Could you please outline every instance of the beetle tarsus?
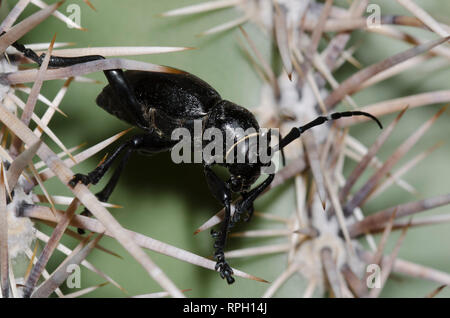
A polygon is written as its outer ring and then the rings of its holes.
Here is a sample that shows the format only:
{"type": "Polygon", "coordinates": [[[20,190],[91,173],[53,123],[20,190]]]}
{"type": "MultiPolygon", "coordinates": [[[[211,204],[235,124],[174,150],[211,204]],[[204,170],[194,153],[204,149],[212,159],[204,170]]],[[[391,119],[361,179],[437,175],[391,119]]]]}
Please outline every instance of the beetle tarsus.
{"type": "Polygon", "coordinates": [[[235,281],[232,275],[233,275],[233,271],[232,269],[226,261],[224,255],[223,250],[219,249],[215,254],[215,258],[217,261],[215,268],[216,272],[218,270],[222,279],[226,278],[228,284],[232,284],[235,281]]]}
{"type": "Polygon", "coordinates": [[[86,175],[78,173],[73,176],[73,177],[69,182],[68,184],[73,188],[80,182],[85,185],[89,185],[91,182],[92,184],[91,179],[89,175],[86,175]]]}

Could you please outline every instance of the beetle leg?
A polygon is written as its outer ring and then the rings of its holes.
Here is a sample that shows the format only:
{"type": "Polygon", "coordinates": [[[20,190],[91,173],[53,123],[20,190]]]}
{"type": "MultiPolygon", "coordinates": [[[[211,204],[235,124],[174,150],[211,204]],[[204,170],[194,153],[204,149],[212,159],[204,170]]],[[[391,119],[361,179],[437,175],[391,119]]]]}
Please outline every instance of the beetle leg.
{"type": "Polygon", "coordinates": [[[105,70],[104,73],[116,96],[121,100],[122,104],[127,105],[127,107],[123,109],[128,115],[129,117],[133,119],[137,126],[145,129],[148,125],[142,113],[142,108],[137,100],[133,89],[131,85],[128,81],[124,75],[123,71],[120,69],[114,69],[112,70],[105,70]]]}
{"type": "MultiPolygon", "coordinates": [[[[96,184],[104,175],[109,169],[113,163],[122,152],[126,150],[132,152],[137,150],[144,149],[149,152],[154,153],[164,150],[163,147],[165,146],[160,140],[156,140],[155,135],[150,132],[146,134],[141,134],[134,136],[126,142],[121,144],[113,153],[110,157],[109,157],[92,171],[86,175],[82,174],[75,174],[73,178],[69,182],[70,187],[74,187],[80,182],[86,185],[91,184],[96,184]]],[[[129,157],[129,154],[125,155],[129,157]]]]}
{"type": "Polygon", "coordinates": [[[109,169],[113,163],[121,153],[125,150],[133,149],[134,147],[139,145],[140,135],[134,137],[128,141],[120,145],[104,162],[99,165],[92,171],[87,174],[88,175],[78,173],[74,175],[74,176],[69,182],[70,187],[74,187],[80,182],[86,185],[91,184],[97,184],[99,181],[109,169]]]}
{"type": "MultiPolygon", "coordinates": [[[[100,192],[96,193],[96,196],[100,202],[107,202],[109,198],[117,184],[120,176],[125,166],[128,161],[131,154],[135,149],[131,148],[128,148],[124,156],[123,156],[119,165],[115,170],[113,175],[105,186],[100,192]]],[[[93,214],[89,210],[85,208],[81,214],[81,215],[89,217],[93,214]]],[[[86,232],[82,229],[78,228],[78,234],[83,234],[86,232]]]]}
{"type": "MultiPolygon", "coordinates": [[[[253,215],[254,211],[254,203],[252,202],[247,205],[247,206],[246,210],[244,210],[237,205],[231,221],[229,226],[230,228],[234,226],[240,220],[243,213],[246,212],[246,215],[243,220],[246,222],[250,221],[253,215]]],[[[249,194],[249,192],[242,192],[241,194],[242,198],[242,202],[246,200],[249,194]]]]}
{"type": "MultiPolygon", "coordinates": [[[[122,152],[126,151],[125,153],[111,178],[103,189],[99,192],[96,195],[99,201],[106,202],[109,198],[117,184],[121,174],[132,153],[138,150],[145,150],[148,155],[166,150],[173,146],[173,141],[162,138],[154,131],[148,131],[147,133],[134,136],[126,142],[122,144],[113,152],[114,153],[92,171],[86,175],[82,174],[75,174],[73,178],[69,181],[69,184],[72,188],[76,186],[79,181],[85,184],[95,184],[102,178],[122,152]]],[[[85,209],[81,214],[85,216],[90,216],[89,210],[85,209]]],[[[80,234],[82,234],[83,230],[79,230],[80,234]]]]}
{"type": "Polygon", "coordinates": [[[101,179],[117,158],[124,150],[128,151],[145,150],[149,154],[165,151],[171,148],[176,143],[174,141],[163,138],[154,130],[148,130],[147,133],[134,136],[126,142],[121,144],[107,159],[92,171],[86,175],[82,174],[75,174],[73,178],[69,182],[70,187],[75,187],[77,183],[81,182],[86,185],[91,184],[96,184],[101,179]]]}
{"type": "Polygon", "coordinates": [[[253,214],[254,208],[253,203],[266,188],[269,187],[274,178],[275,174],[270,174],[263,183],[262,183],[255,188],[250,191],[246,193],[242,193],[242,198],[236,203],[235,212],[233,216],[233,220],[230,223],[230,227],[234,226],[240,219],[241,216],[246,210],[248,214],[245,221],[249,221],[253,214]]]}
{"type": "MultiPolygon", "coordinates": [[[[281,151],[282,166],[285,167],[286,165],[286,159],[285,152],[283,148],[282,147],[280,151],[281,151]]],[[[279,135],[280,140],[282,140],[283,139],[281,133],[279,135]]]]}
{"type": "MultiPolygon", "coordinates": [[[[60,67],[64,67],[96,60],[103,59],[105,58],[103,56],[95,55],[89,55],[91,56],[71,57],[65,57],[51,56],[49,62],[49,67],[57,68],[60,67]]],[[[20,52],[26,57],[30,59],[36,63],[40,66],[45,58],[45,53],[39,55],[31,49],[25,47],[24,45],[16,42],[10,45],[20,52]]],[[[1,32],[0,36],[4,35],[7,32],[1,32]]]]}
{"type": "Polygon", "coordinates": [[[215,241],[214,245],[215,251],[214,257],[217,261],[215,269],[219,270],[221,278],[226,278],[228,284],[232,284],[234,282],[233,271],[225,259],[224,253],[231,216],[231,191],[227,183],[223,182],[208,166],[204,166],[204,170],[208,186],[214,197],[224,205],[225,209],[225,217],[223,221],[222,227],[220,232],[211,231],[211,233],[215,241]]]}
{"type": "MultiPolygon", "coordinates": [[[[139,127],[146,127],[146,122],[142,115],[141,106],[137,100],[134,92],[124,75],[121,69],[103,70],[109,83],[114,89],[116,96],[120,99],[122,103],[128,106],[124,110],[136,123],[139,127]]],[[[77,64],[85,63],[93,61],[105,59],[102,55],[91,55],[76,57],[61,57],[51,55],[48,66],[52,68],[68,67],[77,64]]],[[[41,65],[45,57],[45,53],[38,55],[32,50],[17,42],[13,42],[12,46],[22,53],[28,58],[41,65]]],[[[1,35],[5,33],[4,31],[1,35]]]]}
{"type": "Polygon", "coordinates": [[[114,172],[113,176],[112,176],[108,182],[102,190],[96,194],[97,197],[100,201],[105,202],[108,200],[117,184],[121,174],[133,151],[134,153],[135,149],[136,148],[131,148],[129,149],[128,149],[124,156],[123,156],[119,165],[114,172]]]}
{"type": "MultiPolygon", "coordinates": [[[[138,148],[142,142],[142,134],[134,137],[130,140],[122,144],[116,149],[112,155],[95,169],[87,175],[81,174],[76,174],[69,182],[69,186],[74,187],[80,181],[86,185],[91,183],[96,184],[111,166],[115,159],[119,156],[122,151],[126,150],[125,154],[122,158],[120,164],[116,169],[113,175],[104,188],[95,195],[102,202],[106,202],[117,184],[119,178],[132,152],[138,148]]],[[[91,212],[85,208],[80,214],[87,217],[91,216],[91,212]]],[[[85,233],[84,229],[78,228],[78,233],[83,234],[85,233]]]]}

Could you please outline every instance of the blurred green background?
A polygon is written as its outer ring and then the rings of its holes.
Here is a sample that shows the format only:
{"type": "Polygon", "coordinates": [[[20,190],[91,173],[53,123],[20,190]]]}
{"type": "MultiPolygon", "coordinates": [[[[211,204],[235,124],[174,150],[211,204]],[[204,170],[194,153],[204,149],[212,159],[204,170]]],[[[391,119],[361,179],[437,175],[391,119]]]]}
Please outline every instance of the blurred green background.
{"type": "MultiPolygon", "coordinates": [[[[237,43],[240,31],[234,30],[200,39],[197,34],[209,28],[237,17],[242,13],[229,9],[179,18],[161,18],[156,15],[168,10],[200,2],[191,0],[151,1],[141,0],[125,1],[91,0],[98,11],[93,11],[81,0],[64,2],[59,11],[66,13],[67,5],[75,3],[81,7],[81,25],[89,30],[85,32],[67,28],[63,22],[51,17],[22,39],[23,43],[49,42],[56,33],[58,42],[75,42],[77,47],[98,46],[187,46],[197,48],[190,51],[140,57],[135,59],[176,67],[190,72],[205,80],[218,90],[224,98],[251,109],[258,105],[261,81],[237,43]]],[[[193,236],[192,231],[220,209],[220,205],[212,198],[205,183],[201,166],[172,164],[169,154],[162,154],[151,158],[134,155],[110,200],[125,207],[110,210],[123,226],[162,241],[207,257],[213,254],[212,240],[208,232],[193,236]]],[[[87,141],[89,147],[129,126],[95,106],[95,99],[103,85],[72,83],[61,109],[68,115],[68,119],[56,114],[51,127],[68,148],[87,141]]],[[[257,297],[263,294],[268,285],[238,278],[230,287],[216,273],[149,251],[150,256],[181,289],[190,288],[187,297],[257,297]]],[[[406,157],[404,162],[439,141],[446,143],[405,177],[420,193],[420,199],[446,193],[450,190],[450,146],[447,141],[450,131],[448,111],[406,157]]],[[[355,97],[359,106],[406,95],[449,88],[450,68],[428,71],[431,63],[427,63],[359,93],[355,97]]],[[[445,224],[410,230],[400,251],[400,257],[450,273],[450,226],[445,224]]],[[[124,249],[111,238],[102,238],[102,244],[122,255],[124,259],[118,259],[100,251],[95,251],[87,258],[95,265],[121,284],[132,295],[154,292],[162,290],[124,249]]],[[[408,48],[406,44],[374,34],[357,33],[351,43],[361,43],[355,57],[364,65],[369,65],[408,48]]],[[[232,266],[272,281],[286,268],[286,254],[273,255],[230,260],[232,266]]],[[[380,159],[386,159],[391,152],[424,121],[431,117],[439,107],[434,105],[408,111],[395,133],[382,149],[380,159]]],[[[436,288],[438,284],[393,274],[382,294],[385,297],[422,297],[436,288]]],[[[292,183],[288,183],[257,201],[256,210],[287,216],[293,212],[295,199],[292,183]]],[[[365,205],[364,212],[368,214],[393,205],[419,199],[394,186],[390,191],[365,205]]],[[[254,25],[247,23],[245,28],[268,60],[274,59],[271,40],[254,25]]],[[[441,0],[415,1],[443,22],[449,23],[450,2],[441,0]]],[[[303,293],[304,279],[296,275],[277,292],[276,297],[300,297],[303,293]]],[[[368,146],[372,143],[379,132],[374,125],[360,125],[351,129],[351,133],[368,146]]],[[[280,242],[284,239],[263,239],[242,238],[229,240],[228,250],[280,242]]],[[[382,13],[408,14],[394,0],[370,1],[381,5],[382,13]]],[[[125,295],[110,284],[86,296],[89,297],[122,297],[125,295]]],[[[255,217],[250,224],[239,225],[234,230],[270,228],[278,226],[255,217]]],[[[87,287],[103,282],[102,278],[82,268],[82,287],[87,287]]],[[[101,153],[73,169],[76,173],[89,171],[104,157],[101,153]]],[[[61,80],[44,83],[43,93],[51,100],[62,85],[61,80]]],[[[57,180],[52,180],[47,184],[51,194],[69,195],[57,180]]],[[[341,81],[357,70],[352,66],[346,65],[335,75],[341,81]]],[[[62,255],[55,253],[49,266],[50,272],[62,261],[62,255]]],[[[399,233],[391,235],[388,251],[392,249],[399,233]]],[[[425,214],[448,213],[449,208],[441,208],[425,214]]],[[[77,242],[66,237],[63,242],[73,248],[77,242]]],[[[106,82],[101,72],[90,77],[106,82]]],[[[391,115],[381,118],[386,125],[393,119],[391,115]]],[[[350,161],[346,166],[347,174],[355,166],[350,161]]],[[[450,296],[450,290],[444,290],[439,297],[450,296]]],[[[21,17],[27,16],[37,10],[29,9],[21,17]]],[[[40,104],[37,112],[43,112],[46,108],[40,104]]],[[[17,1],[6,1],[11,7],[17,1]]],[[[101,182],[93,191],[103,188],[101,182]]],[[[348,1],[335,1],[344,5],[348,1]]]]}

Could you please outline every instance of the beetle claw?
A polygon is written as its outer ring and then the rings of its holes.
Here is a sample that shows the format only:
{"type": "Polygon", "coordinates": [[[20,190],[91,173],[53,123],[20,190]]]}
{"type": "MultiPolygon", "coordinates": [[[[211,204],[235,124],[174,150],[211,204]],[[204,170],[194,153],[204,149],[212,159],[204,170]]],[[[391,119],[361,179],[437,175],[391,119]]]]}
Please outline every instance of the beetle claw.
{"type": "Polygon", "coordinates": [[[233,271],[229,265],[225,260],[223,256],[223,254],[222,252],[217,263],[216,264],[215,269],[216,271],[219,270],[220,277],[223,279],[226,279],[228,284],[230,284],[234,283],[235,279],[231,276],[233,275],[233,271]]]}

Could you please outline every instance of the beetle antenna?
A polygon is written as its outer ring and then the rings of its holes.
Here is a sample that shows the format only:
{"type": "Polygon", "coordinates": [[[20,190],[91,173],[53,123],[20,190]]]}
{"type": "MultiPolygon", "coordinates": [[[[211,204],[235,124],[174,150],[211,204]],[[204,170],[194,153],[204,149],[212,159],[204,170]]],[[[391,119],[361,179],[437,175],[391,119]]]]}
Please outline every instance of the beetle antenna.
{"type": "Polygon", "coordinates": [[[345,112],[338,112],[330,114],[326,116],[320,116],[303,126],[298,127],[294,127],[285,137],[281,139],[280,143],[272,149],[272,154],[282,149],[290,143],[301,136],[302,133],[316,126],[322,125],[324,123],[331,120],[335,120],[344,117],[361,116],[365,116],[370,118],[374,120],[382,130],[383,127],[380,121],[374,116],[366,112],[358,111],[347,111],[345,112]]]}

